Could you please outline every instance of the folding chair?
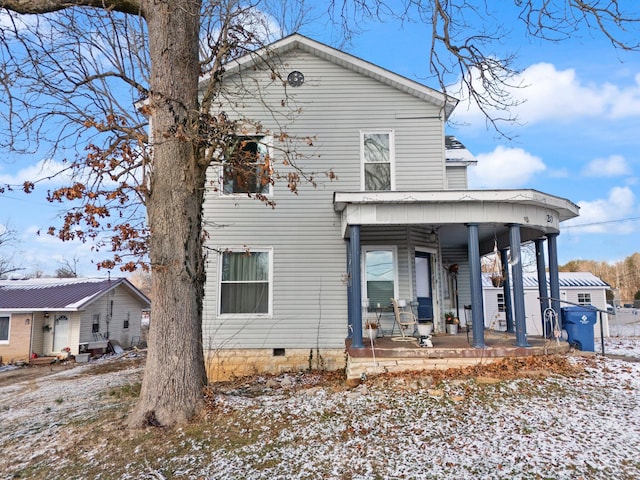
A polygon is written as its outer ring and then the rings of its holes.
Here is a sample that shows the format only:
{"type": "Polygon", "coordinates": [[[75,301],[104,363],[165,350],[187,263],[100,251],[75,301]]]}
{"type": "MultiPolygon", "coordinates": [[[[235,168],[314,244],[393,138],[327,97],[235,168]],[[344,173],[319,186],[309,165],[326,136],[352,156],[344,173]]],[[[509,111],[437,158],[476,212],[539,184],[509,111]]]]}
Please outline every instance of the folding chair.
{"type": "Polygon", "coordinates": [[[390,298],[393,307],[395,318],[395,322],[398,326],[402,337],[392,337],[392,341],[402,341],[417,342],[417,339],[413,335],[417,325],[417,321],[413,312],[400,308],[396,299],[390,298]],[[407,330],[410,328],[411,335],[407,335],[407,330]]]}

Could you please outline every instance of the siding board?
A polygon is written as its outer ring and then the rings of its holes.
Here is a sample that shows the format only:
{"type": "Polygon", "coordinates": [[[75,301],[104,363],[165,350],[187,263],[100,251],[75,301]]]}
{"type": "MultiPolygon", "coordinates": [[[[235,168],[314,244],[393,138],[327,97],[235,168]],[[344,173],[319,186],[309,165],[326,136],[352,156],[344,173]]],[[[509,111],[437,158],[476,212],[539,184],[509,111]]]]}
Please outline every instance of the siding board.
{"type": "MultiPolygon", "coordinates": [[[[393,129],[395,137],[396,189],[401,190],[442,189],[445,183],[443,129],[440,109],[434,105],[350,70],[307,53],[295,50],[283,55],[284,73],[297,69],[305,74],[305,84],[298,88],[287,88],[287,98],[280,82],[273,82],[267,72],[255,70],[227,78],[227,82],[245,86],[260,85],[263,104],[255,101],[249,90],[226,106],[230,117],[260,119],[265,132],[286,131],[291,139],[311,137],[313,145],[307,145],[303,139],[291,146],[275,141],[274,146],[277,168],[284,176],[290,171],[280,165],[278,151],[294,147],[298,154],[297,164],[307,172],[313,172],[318,188],[299,184],[298,195],[290,193],[285,182],[277,182],[273,189],[274,210],[257,201],[240,197],[221,197],[212,187],[207,193],[203,212],[209,235],[203,330],[204,344],[211,349],[242,348],[341,348],[347,333],[346,242],[341,237],[341,217],[333,211],[332,195],[334,191],[359,191],[361,186],[360,173],[360,134],[362,130],[393,129]],[[245,247],[254,249],[267,247],[273,250],[273,310],[271,316],[217,316],[218,251],[226,247],[245,247]],[[330,182],[322,173],[331,169],[338,179],[330,182]],[[281,101],[290,106],[290,111],[282,112],[281,101]]],[[[412,275],[406,226],[368,231],[363,227],[362,244],[393,244],[398,246],[400,297],[412,298],[412,275]]],[[[215,187],[219,173],[214,166],[209,171],[209,180],[215,187]]]]}

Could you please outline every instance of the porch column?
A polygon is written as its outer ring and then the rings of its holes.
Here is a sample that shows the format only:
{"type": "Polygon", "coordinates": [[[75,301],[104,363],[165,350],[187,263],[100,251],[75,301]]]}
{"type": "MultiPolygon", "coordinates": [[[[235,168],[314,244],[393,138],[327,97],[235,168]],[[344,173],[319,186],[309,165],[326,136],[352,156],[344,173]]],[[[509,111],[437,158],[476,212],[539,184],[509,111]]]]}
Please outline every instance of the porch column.
{"type": "Polygon", "coordinates": [[[467,224],[468,246],[468,254],[470,273],[470,282],[472,313],[472,346],[475,348],[485,348],[484,337],[484,311],[483,300],[481,263],[479,251],[479,245],[478,224],[467,224]]]}
{"type": "Polygon", "coordinates": [[[500,252],[504,273],[504,280],[503,289],[506,324],[506,331],[511,333],[515,332],[513,312],[513,304],[511,294],[511,274],[508,262],[508,253],[509,249],[502,249],[500,252]]]}
{"type": "Polygon", "coordinates": [[[361,271],[360,252],[361,248],[360,241],[360,225],[350,225],[350,253],[349,276],[351,287],[350,310],[352,314],[351,322],[352,328],[352,348],[364,348],[362,336],[362,300],[361,285],[361,271]]]}
{"type": "Polygon", "coordinates": [[[549,275],[550,295],[555,300],[552,299],[551,306],[558,316],[559,323],[561,324],[560,297],[559,279],[558,268],[557,245],[557,233],[547,234],[548,246],[549,275]]]}
{"type": "Polygon", "coordinates": [[[549,297],[546,279],[546,271],[544,253],[544,238],[535,239],[536,264],[537,270],[538,289],[540,300],[540,304],[541,322],[543,330],[547,335],[550,333],[550,329],[545,324],[545,311],[549,304],[549,300],[542,297],[549,297]]]}
{"type": "Polygon", "coordinates": [[[520,347],[526,347],[530,346],[527,341],[526,324],[524,296],[523,277],[521,255],[521,245],[520,224],[509,224],[509,233],[511,257],[511,268],[513,279],[513,296],[515,319],[516,345],[520,347]]]}

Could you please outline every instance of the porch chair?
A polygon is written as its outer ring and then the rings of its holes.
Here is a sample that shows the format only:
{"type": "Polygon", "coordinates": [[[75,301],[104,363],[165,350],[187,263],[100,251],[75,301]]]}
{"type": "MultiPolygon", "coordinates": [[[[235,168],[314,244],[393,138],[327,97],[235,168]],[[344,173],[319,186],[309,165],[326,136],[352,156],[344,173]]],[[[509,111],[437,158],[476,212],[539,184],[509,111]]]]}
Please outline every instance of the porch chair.
{"type": "Polygon", "coordinates": [[[416,317],[413,312],[399,307],[397,299],[392,298],[390,299],[394,310],[395,322],[398,326],[402,336],[395,337],[391,336],[391,340],[396,341],[402,341],[417,342],[417,339],[412,335],[417,326],[417,322],[416,317]],[[411,334],[407,336],[407,330],[410,329],[411,334]]]}

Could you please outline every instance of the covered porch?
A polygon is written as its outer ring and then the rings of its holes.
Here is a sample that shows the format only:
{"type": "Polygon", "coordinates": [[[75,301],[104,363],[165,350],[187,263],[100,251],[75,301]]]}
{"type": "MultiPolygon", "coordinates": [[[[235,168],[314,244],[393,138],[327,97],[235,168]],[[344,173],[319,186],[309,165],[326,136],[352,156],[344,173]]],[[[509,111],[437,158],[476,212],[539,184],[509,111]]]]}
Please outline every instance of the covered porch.
{"type": "Polygon", "coordinates": [[[486,330],[484,336],[484,347],[480,349],[472,346],[469,337],[463,332],[456,335],[438,334],[432,337],[433,348],[420,347],[417,342],[395,342],[389,337],[379,337],[373,342],[366,338],[363,348],[354,347],[351,339],[346,340],[347,361],[346,372],[347,379],[358,379],[370,375],[407,371],[458,368],[497,361],[507,357],[524,357],[557,354],[568,352],[571,346],[566,342],[535,336],[528,337],[529,344],[526,348],[515,345],[515,333],[490,330],[486,330]]]}
{"type": "MultiPolygon", "coordinates": [[[[430,253],[437,273],[455,264],[453,293],[455,300],[447,300],[445,281],[432,272],[430,280],[434,282],[431,314],[436,334],[444,331],[443,311],[446,306],[454,305],[459,318],[464,305],[471,304],[469,342],[462,350],[445,346],[437,347],[438,336],[434,337],[434,352],[442,348],[459,357],[487,358],[492,348],[485,333],[481,257],[498,249],[504,266],[503,277],[508,339],[503,339],[513,347],[533,352],[537,345],[527,334],[521,251],[521,244],[534,241],[536,249],[536,268],[539,276],[544,277],[547,271],[544,248],[546,243],[551,292],[546,292],[546,282],[541,282],[540,297],[559,297],[557,242],[560,222],[578,216],[578,207],[568,200],[532,190],[445,190],[441,191],[402,192],[387,191],[334,193],[334,208],[341,216],[342,233],[347,243],[348,269],[348,324],[347,346],[350,358],[358,358],[369,349],[363,337],[363,318],[367,318],[368,287],[363,258],[362,234],[371,242],[377,238],[393,238],[386,233],[394,229],[396,243],[406,242],[398,261],[406,264],[406,281],[399,287],[395,285],[397,296],[413,302],[418,297],[415,259],[422,244],[430,253]],[[399,228],[405,228],[407,239],[400,239],[397,234],[399,228]],[[482,351],[471,354],[474,348],[482,351]]],[[[386,350],[383,339],[380,347],[386,352],[405,350],[410,347],[393,342],[386,350]]],[[[420,358],[435,358],[435,354],[419,353],[420,358]]],[[[552,305],[555,312],[560,313],[559,305],[552,305]]],[[[540,310],[546,309],[548,305],[540,302],[540,310]]]]}

